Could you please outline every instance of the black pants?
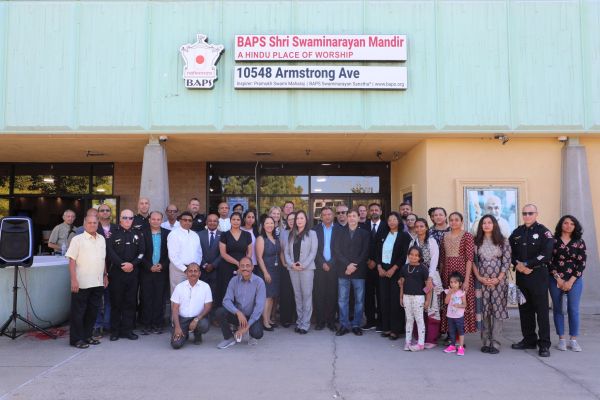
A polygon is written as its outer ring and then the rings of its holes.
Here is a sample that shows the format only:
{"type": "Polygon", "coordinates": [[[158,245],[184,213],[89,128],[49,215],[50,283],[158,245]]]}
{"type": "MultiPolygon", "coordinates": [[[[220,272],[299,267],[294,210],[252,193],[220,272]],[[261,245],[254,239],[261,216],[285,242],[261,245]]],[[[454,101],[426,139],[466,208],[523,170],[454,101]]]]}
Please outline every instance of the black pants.
{"type": "Polygon", "coordinates": [[[99,308],[102,303],[103,286],[81,289],[76,293],[71,293],[71,305],[70,328],[70,344],[73,345],[79,341],[91,338],[93,329],[99,308]]]}
{"type": "MultiPolygon", "coordinates": [[[[218,285],[217,270],[213,269],[210,273],[206,272],[203,268],[200,279],[204,282],[208,284],[211,290],[211,293],[216,295],[218,289],[218,285]]],[[[214,303],[214,305],[211,309],[210,313],[211,321],[214,316],[215,311],[221,304],[214,303]]]]}
{"type": "Polygon", "coordinates": [[[153,327],[162,327],[164,322],[165,305],[164,298],[164,293],[166,286],[165,281],[168,281],[168,275],[163,272],[153,272],[143,271],[141,275],[142,315],[141,321],[143,326],[148,328],[153,327]]]}
{"type": "Polygon", "coordinates": [[[111,315],[111,330],[114,335],[127,335],[134,329],[136,310],[138,283],[138,270],[136,269],[129,273],[125,273],[119,268],[112,267],[109,275],[110,287],[111,315]]]}
{"type": "MultiPolygon", "coordinates": [[[[398,269],[395,274],[390,278],[384,277],[379,278],[380,301],[381,319],[381,327],[383,331],[390,331],[396,334],[404,333],[405,329],[405,314],[403,308],[401,308],[399,299],[400,291],[398,284],[399,274],[398,269]]],[[[389,269],[389,266],[384,265],[384,269],[389,269]]]]}
{"type": "Polygon", "coordinates": [[[365,303],[364,310],[365,308],[366,326],[374,326],[381,327],[381,312],[379,298],[380,300],[379,280],[379,276],[376,268],[372,270],[368,268],[365,283],[365,303]]]}
{"type": "MultiPolygon", "coordinates": [[[[224,339],[231,339],[234,335],[230,327],[230,324],[238,328],[239,322],[237,316],[229,311],[223,307],[220,307],[216,312],[216,316],[219,321],[222,332],[224,339]]],[[[249,334],[252,338],[259,339],[263,337],[264,332],[261,318],[260,318],[251,325],[249,330],[249,334]]],[[[247,315],[246,318],[250,318],[247,315]]]]}
{"type": "Polygon", "coordinates": [[[286,268],[283,268],[281,272],[280,281],[280,299],[279,303],[280,319],[281,324],[290,324],[296,322],[296,309],[294,293],[289,272],[286,268]]]}
{"type": "MultiPolygon", "coordinates": [[[[171,336],[171,345],[174,349],[178,349],[182,347],[189,338],[189,327],[195,317],[183,317],[179,316],[179,322],[183,335],[182,337],[176,340],[174,339],[174,335],[171,336]]],[[[202,318],[198,323],[195,330],[193,332],[195,338],[209,331],[210,324],[207,318],[202,318]]]]}
{"type": "Polygon", "coordinates": [[[317,267],[314,274],[313,293],[314,314],[317,324],[331,324],[335,323],[335,317],[338,297],[337,290],[337,280],[338,282],[337,272],[332,268],[327,272],[317,267]]]}
{"type": "Polygon", "coordinates": [[[222,301],[226,293],[227,288],[230,281],[233,277],[236,270],[237,270],[235,266],[231,264],[225,262],[221,262],[221,263],[216,271],[216,288],[217,286],[216,296],[213,297],[214,303],[213,308],[219,307],[222,305],[222,301]]]}
{"type": "Polygon", "coordinates": [[[521,328],[524,340],[528,344],[536,344],[541,348],[549,348],[551,344],[550,337],[549,312],[548,294],[549,286],[549,274],[546,267],[541,267],[533,270],[531,274],[527,275],[517,272],[516,277],[516,283],[526,299],[525,303],[519,306],[521,328]],[[537,319],[538,333],[536,336],[536,321],[537,319]]]}

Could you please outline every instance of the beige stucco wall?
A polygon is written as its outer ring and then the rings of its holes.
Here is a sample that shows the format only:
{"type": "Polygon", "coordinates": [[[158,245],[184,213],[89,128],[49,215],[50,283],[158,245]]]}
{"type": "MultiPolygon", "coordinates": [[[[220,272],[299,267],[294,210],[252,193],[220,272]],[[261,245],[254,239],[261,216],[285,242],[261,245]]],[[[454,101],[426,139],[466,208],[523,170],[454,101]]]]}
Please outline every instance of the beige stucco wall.
{"type": "Polygon", "coordinates": [[[391,209],[397,211],[399,205],[402,201],[402,194],[412,191],[413,195],[413,210],[418,215],[426,215],[427,195],[427,164],[426,160],[427,154],[427,141],[422,141],[410,150],[399,160],[391,163],[391,209]]]}

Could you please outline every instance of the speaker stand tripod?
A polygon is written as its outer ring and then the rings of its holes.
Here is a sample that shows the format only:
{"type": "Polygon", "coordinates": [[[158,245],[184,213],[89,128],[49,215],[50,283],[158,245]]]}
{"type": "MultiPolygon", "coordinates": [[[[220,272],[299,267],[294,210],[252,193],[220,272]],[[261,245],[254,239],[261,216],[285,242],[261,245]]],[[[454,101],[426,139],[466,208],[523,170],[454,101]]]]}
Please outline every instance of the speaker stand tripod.
{"type": "Polygon", "coordinates": [[[24,322],[32,328],[44,334],[53,339],[57,339],[57,336],[39,326],[18,314],[17,309],[17,293],[19,288],[18,285],[18,272],[19,274],[18,266],[14,266],[14,275],[13,298],[13,308],[11,316],[8,319],[2,326],[0,329],[0,336],[3,335],[7,336],[14,340],[15,339],[23,334],[24,332],[17,334],[17,320],[24,322]],[[11,330],[8,329],[12,322],[13,326],[11,330]]]}

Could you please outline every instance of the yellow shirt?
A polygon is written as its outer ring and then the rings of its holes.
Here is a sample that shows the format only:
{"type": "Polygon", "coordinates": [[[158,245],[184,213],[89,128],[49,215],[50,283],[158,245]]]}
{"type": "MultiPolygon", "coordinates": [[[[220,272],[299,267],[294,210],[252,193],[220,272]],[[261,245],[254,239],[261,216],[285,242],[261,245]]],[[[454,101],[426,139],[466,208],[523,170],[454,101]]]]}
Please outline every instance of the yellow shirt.
{"type": "Polygon", "coordinates": [[[106,243],[104,237],[97,233],[95,237],[86,232],[82,234],[74,236],[71,242],[66,255],[69,258],[74,260],[76,264],[76,274],[80,289],[92,288],[93,287],[103,286],[103,278],[105,266],[106,248],[106,243]]]}

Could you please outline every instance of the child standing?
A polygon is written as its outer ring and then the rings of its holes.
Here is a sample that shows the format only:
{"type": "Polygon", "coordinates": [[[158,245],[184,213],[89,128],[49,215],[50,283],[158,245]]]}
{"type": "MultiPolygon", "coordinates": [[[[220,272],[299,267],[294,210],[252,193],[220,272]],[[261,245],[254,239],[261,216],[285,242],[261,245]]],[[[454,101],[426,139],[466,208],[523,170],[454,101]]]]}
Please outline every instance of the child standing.
{"type": "Polygon", "coordinates": [[[447,313],[448,325],[448,334],[450,341],[450,345],[443,351],[446,353],[452,353],[456,352],[459,356],[464,356],[464,316],[466,305],[466,301],[465,294],[462,290],[462,285],[464,281],[464,277],[458,272],[453,272],[450,276],[449,280],[450,288],[445,290],[446,295],[445,300],[445,304],[448,305],[447,313]],[[458,347],[456,347],[456,338],[458,335],[458,347]]]}
{"type": "Polygon", "coordinates": [[[406,322],[406,340],[404,348],[405,351],[420,351],[424,349],[425,333],[424,310],[428,309],[431,302],[431,291],[424,290],[429,279],[429,271],[427,267],[422,264],[423,254],[419,246],[414,246],[409,249],[408,256],[408,263],[403,266],[400,272],[400,278],[398,282],[400,289],[400,305],[405,308],[406,322]],[[412,335],[413,325],[416,320],[418,331],[418,345],[411,345],[410,342],[412,335]]]}

